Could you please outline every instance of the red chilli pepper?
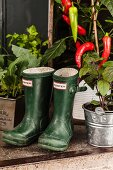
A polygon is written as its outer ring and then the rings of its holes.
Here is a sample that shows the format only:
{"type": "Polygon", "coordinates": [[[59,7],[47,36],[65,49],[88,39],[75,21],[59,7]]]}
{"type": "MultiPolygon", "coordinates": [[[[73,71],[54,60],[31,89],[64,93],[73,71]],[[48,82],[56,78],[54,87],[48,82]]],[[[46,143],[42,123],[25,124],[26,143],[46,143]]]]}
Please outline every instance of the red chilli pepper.
{"type": "Polygon", "coordinates": [[[80,41],[77,40],[75,44],[76,49],[78,49],[81,45],[80,41]]]}
{"type": "Polygon", "coordinates": [[[78,34],[84,36],[86,35],[86,29],[79,25],[78,26],[78,34]]]}
{"type": "Polygon", "coordinates": [[[104,49],[102,55],[103,60],[100,62],[99,67],[100,68],[108,59],[110,55],[111,47],[111,38],[107,32],[103,38],[102,38],[104,49]]]}
{"type": "Polygon", "coordinates": [[[62,0],[61,3],[62,1],[63,11],[66,15],[67,13],[68,15],[69,9],[72,5],[72,2],[69,0],[62,0]]]}
{"type": "Polygon", "coordinates": [[[91,42],[87,42],[83,44],[77,49],[77,50],[75,54],[75,61],[79,69],[80,67],[81,69],[81,59],[83,55],[85,52],[94,50],[94,44],[91,42]]]}
{"type": "Polygon", "coordinates": [[[66,3],[71,2],[70,0],[61,0],[62,5],[65,6],[66,3]]]}
{"type": "Polygon", "coordinates": [[[70,25],[70,20],[68,16],[67,18],[67,16],[63,14],[62,16],[65,22],[69,25],[70,25]]]}
{"type": "MultiPolygon", "coordinates": [[[[81,27],[83,26],[78,25],[78,34],[84,36],[86,35],[86,31],[85,28],[81,27]]],[[[70,25],[70,21],[69,17],[63,14],[62,16],[65,22],[69,25],[70,25]]]]}

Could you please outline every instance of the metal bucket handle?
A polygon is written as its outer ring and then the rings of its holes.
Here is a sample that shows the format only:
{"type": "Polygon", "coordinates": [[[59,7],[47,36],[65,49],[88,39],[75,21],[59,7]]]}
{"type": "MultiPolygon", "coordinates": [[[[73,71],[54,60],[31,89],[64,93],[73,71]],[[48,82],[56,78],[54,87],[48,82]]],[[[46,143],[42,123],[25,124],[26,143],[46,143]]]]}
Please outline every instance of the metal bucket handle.
{"type": "Polygon", "coordinates": [[[105,114],[105,112],[102,107],[97,107],[95,108],[95,112],[99,117],[100,115],[101,121],[101,123],[103,123],[107,122],[107,118],[105,114]]]}
{"type": "Polygon", "coordinates": [[[105,114],[105,112],[102,107],[97,107],[96,106],[95,111],[96,114],[101,116],[105,114]]]}

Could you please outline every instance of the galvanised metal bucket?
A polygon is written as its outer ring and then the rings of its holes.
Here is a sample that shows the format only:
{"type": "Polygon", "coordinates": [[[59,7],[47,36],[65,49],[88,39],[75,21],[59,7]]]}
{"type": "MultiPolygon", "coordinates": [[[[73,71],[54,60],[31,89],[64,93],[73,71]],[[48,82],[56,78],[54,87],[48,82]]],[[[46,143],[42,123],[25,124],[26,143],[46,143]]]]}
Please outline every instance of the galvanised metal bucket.
{"type": "Polygon", "coordinates": [[[113,111],[106,112],[100,113],[97,114],[96,112],[88,110],[87,108],[86,110],[86,105],[88,109],[88,107],[89,103],[87,103],[83,105],[84,112],[86,124],[87,129],[87,133],[88,143],[91,145],[99,147],[113,147],[113,111]]]}

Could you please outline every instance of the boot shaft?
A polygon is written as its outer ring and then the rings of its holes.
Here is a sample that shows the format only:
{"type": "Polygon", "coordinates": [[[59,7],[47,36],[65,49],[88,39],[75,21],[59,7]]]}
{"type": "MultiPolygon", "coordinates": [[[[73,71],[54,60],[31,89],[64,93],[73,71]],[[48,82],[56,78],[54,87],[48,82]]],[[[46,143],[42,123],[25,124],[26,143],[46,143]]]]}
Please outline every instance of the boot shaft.
{"type": "Polygon", "coordinates": [[[73,103],[74,97],[77,90],[77,86],[78,72],[76,69],[70,68],[64,68],[57,70],[53,75],[53,80],[54,80],[53,84],[54,90],[53,88],[54,94],[54,113],[57,113],[53,116],[57,115],[57,119],[59,117],[60,119],[64,119],[65,116],[63,115],[66,115],[70,117],[71,117],[72,113],[73,103]]]}
{"type": "Polygon", "coordinates": [[[27,116],[29,112],[30,114],[30,116],[39,116],[37,117],[43,116],[44,118],[45,114],[47,116],[49,109],[49,104],[51,96],[52,88],[52,76],[54,69],[47,67],[40,67],[38,68],[33,68],[27,69],[23,71],[23,79],[22,79],[24,87],[25,99],[25,101],[27,116]],[[39,115],[35,114],[38,110],[38,114],[39,115]]]}
{"type": "Polygon", "coordinates": [[[72,68],[62,68],[53,73],[53,77],[54,83],[53,81],[54,90],[53,88],[54,94],[54,110],[52,119],[50,123],[42,135],[39,137],[38,144],[39,147],[56,151],[63,151],[67,149],[71,138],[72,138],[73,132],[72,114],[73,102],[75,93],[77,89],[77,85],[78,71],[72,68]]]}

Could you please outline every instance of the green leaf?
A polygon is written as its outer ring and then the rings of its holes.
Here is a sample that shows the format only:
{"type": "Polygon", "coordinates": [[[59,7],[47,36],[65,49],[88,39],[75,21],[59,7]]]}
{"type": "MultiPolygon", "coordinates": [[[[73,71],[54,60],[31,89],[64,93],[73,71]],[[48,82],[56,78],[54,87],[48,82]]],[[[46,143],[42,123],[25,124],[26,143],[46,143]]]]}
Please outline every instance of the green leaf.
{"type": "Polygon", "coordinates": [[[31,26],[28,28],[27,27],[27,32],[31,35],[35,36],[39,34],[38,33],[35,26],[33,25],[31,26]]]}
{"type": "Polygon", "coordinates": [[[42,59],[40,56],[38,59],[35,57],[34,56],[31,60],[29,57],[28,61],[29,65],[28,63],[28,68],[35,67],[39,67],[41,63],[42,59]]]}
{"type": "Polygon", "coordinates": [[[103,79],[109,82],[112,82],[113,80],[113,67],[106,67],[103,72],[102,75],[103,75],[103,79]]]}
{"type": "Polygon", "coordinates": [[[4,56],[6,55],[0,55],[0,67],[3,68],[4,64],[4,56]]]}
{"type": "Polygon", "coordinates": [[[8,34],[7,33],[6,38],[12,37],[12,34],[8,34]]]}
{"type": "Polygon", "coordinates": [[[92,52],[85,54],[83,58],[83,61],[87,63],[87,64],[94,63],[95,63],[102,60],[98,55],[98,54],[94,52],[90,53],[92,52]]]}
{"type": "Polygon", "coordinates": [[[53,44],[51,48],[48,48],[45,52],[43,56],[43,61],[42,62],[44,66],[49,60],[54,59],[57,57],[59,57],[66,49],[65,38],[64,38],[60,40],[59,40],[53,44]]]}
{"type": "Polygon", "coordinates": [[[12,38],[17,39],[19,35],[20,34],[14,33],[12,36],[12,34],[8,34],[7,33],[6,38],[14,37],[12,38]]]}
{"type": "Polygon", "coordinates": [[[86,83],[90,86],[91,89],[94,89],[95,83],[95,77],[92,76],[94,75],[90,75],[88,76],[84,79],[86,83]]]}
{"type": "Polygon", "coordinates": [[[24,57],[28,56],[26,57],[33,57],[33,53],[32,55],[31,52],[27,49],[21,47],[15,46],[17,45],[12,45],[12,49],[13,53],[17,58],[23,56],[24,57]]]}
{"type": "Polygon", "coordinates": [[[3,76],[7,71],[8,70],[4,70],[0,69],[0,81],[3,76]]]}
{"type": "Polygon", "coordinates": [[[92,104],[96,106],[100,104],[99,101],[93,100],[92,99],[91,104],[92,104]]]}
{"type": "Polygon", "coordinates": [[[36,40],[34,40],[31,42],[29,43],[34,47],[36,47],[38,44],[36,40]]]}
{"type": "Polygon", "coordinates": [[[28,49],[25,49],[21,47],[15,46],[17,45],[12,45],[12,50],[14,55],[18,58],[19,57],[28,55],[30,53],[28,49]]]}
{"type": "Polygon", "coordinates": [[[80,69],[79,74],[80,78],[88,73],[89,69],[88,67],[84,67],[80,69]]]}
{"type": "MultiPolygon", "coordinates": [[[[40,64],[42,59],[40,56],[38,59],[33,55],[31,54],[29,50],[13,45],[12,48],[12,50],[15,56],[17,57],[15,61],[10,64],[8,68],[9,74],[9,75],[13,75],[17,69],[19,65],[20,65],[22,64],[23,66],[25,70],[25,65],[26,67],[27,68],[33,67],[40,66],[40,64]],[[21,63],[25,63],[23,64],[21,63]]],[[[22,67],[21,70],[23,70],[22,67]]],[[[21,74],[20,72],[19,76],[21,74]]]]}
{"type": "Polygon", "coordinates": [[[55,2],[59,3],[60,4],[61,4],[61,0],[55,0],[55,2]]]}
{"type": "Polygon", "coordinates": [[[105,22],[112,23],[113,25],[113,21],[111,20],[105,20],[105,22]]]}
{"type": "Polygon", "coordinates": [[[42,45],[43,46],[44,46],[48,45],[48,40],[47,40],[43,42],[42,45]]]}
{"type": "Polygon", "coordinates": [[[97,83],[97,87],[101,95],[104,96],[106,95],[110,88],[110,85],[107,81],[103,80],[99,80],[97,83]]]}
{"type": "Polygon", "coordinates": [[[103,66],[106,67],[113,67],[113,61],[108,61],[104,63],[103,66]]]}
{"type": "Polygon", "coordinates": [[[25,43],[30,40],[28,40],[28,35],[24,34],[20,34],[19,38],[22,39],[23,42],[25,43]]]}
{"type": "Polygon", "coordinates": [[[108,101],[113,101],[112,98],[113,100],[113,93],[109,93],[111,94],[105,96],[105,99],[108,101]]]}
{"type": "Polygon", "coordinates": [[[113,16],[113,1],[111,0],[101,0],[101,3],[106,6],[112,16],[113,16]]]}

